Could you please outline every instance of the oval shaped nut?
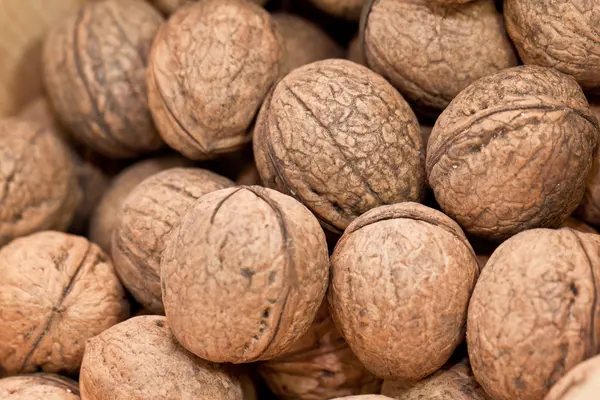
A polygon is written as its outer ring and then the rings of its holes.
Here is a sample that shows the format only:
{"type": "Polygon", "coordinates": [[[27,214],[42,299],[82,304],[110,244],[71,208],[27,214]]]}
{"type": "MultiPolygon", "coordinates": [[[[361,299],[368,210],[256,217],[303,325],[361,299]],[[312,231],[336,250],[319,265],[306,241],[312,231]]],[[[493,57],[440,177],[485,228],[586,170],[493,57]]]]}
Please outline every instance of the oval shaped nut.
{"type": "Polygon", "coordinates": [[[557,382],[543,400],[591,400],[597,397],[600,386],[600,356],[596,356],[579,364],[557,382]]]}
{"type": "Polygon", "coordinates": [[[80,393],[78,383],[68,378],[53,374],[45,373],[29,374],[16,376],[0,379],[0,397],[4,400],[25,400],[40,399],[63,400],[80,400],[80,393]]]}

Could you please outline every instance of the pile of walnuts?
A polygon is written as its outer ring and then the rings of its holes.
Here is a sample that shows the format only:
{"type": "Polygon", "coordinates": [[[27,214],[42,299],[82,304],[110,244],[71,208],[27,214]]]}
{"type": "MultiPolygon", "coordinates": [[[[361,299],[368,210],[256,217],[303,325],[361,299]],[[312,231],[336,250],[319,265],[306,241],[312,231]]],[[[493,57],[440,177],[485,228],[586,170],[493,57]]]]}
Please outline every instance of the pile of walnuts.
{"type": "Polygon", "coordinates": [[[600,46],[600,0],[297,0],[280,2],[256,0],[89,0],[45,35],[41,59],[46,92],[16,115],[0,119],[0,398],[10,400],[152,400],[167,399],[246,400],[265,399],[302,400],[354,399],[359,400],[594,400],[600,392],[600,239],[600,168],[600,46]]]}

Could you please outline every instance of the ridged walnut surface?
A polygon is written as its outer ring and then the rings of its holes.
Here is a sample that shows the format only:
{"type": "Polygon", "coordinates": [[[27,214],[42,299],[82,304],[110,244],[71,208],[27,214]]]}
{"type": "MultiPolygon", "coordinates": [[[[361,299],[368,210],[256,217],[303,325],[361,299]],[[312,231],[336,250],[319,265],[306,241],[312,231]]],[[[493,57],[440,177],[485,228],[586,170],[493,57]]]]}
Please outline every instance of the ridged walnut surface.
{"type": "Polygon", "coordinates": [[[129,307],[124,291],[108,258],[97,246],[89,242],[85,238],[52,231],[45,231],[15,240],[0,250],[0,318],[2,325],[0,332],[0,365],[5,373],[10,375],[41,370],[47,372],[63,372],[75,375],[79,369],[86,340],[128,317],[129,307]]]}
{"type": "Polygon", "coordinates": [[[331,15],[353,21],[358,21],[364,4],[367,3],[367,0],[310,0],[317,8],[331,15]]]}
{"type": "MultiPolygon", "coordinates": [[[[149,0],[154,6],[167,15],[169,15],[176,11],[179,8],[191,1],[197,1],[195,0],[149,0]]],[[[255,3],[260,5],[264,5],[268,0],[249,0],[255,3]]]]}
{"type": "Polygon", "coordinates": [[[596,356],[579,364],[560,380],[550,391],[543,400],[593,400],[597,398],[600,390],[600,356],[596,356]]]}
{"type": "Polygon", "coordinates": [[[385,77],[404,95],[409,102],[425,110],[443,110],[460,91],[479,78],[518,64],[516,55],[504,29],[502,17],[497,11],[493,0],[479,0],[465,4],[449,5],[438,5],[428,0],[375,0],[365,16],[363,36],[366,60],[371,68],[385,77]]]}
{"type": "Polygon", "coordinates": [[[141,305],[153,313],[164,314],[160,283],[160,259],[165,246],[165,240],[168,235],[198,198],[207,193],[235,185],[230,180],[207,170],[196,168],[173,168],[153,175],[135,187],[123,202],[118,219],[119,223],[113,235],[111,252],[116,271],[122,283],[141,305]]]}
{"type": "Polygon", "coordinates": [[[418,201],[422,196],[424,188],[424,148],[416,117],[400,94],[383,78],[364,67],[346,60],[324,60],[296,69],[279,82],[263,105],[256,124],[254,142],[254,154],[262,180],[267,186],[293,196],[307,206],[327,228],[335,232],[342,232],[351,221],[368,210],[381,205],[406,201],[418,201]]]}
{"type": "MultiPolygon", "coordinates": [[[[592,168],[588,178],[585,194],[582,201],[575,214],[584,221],[596,225],[600,225],[600,144],[596,148],[594,155],[592,168]]],[[[600,103],[596,102],[590,102],[590,108],[592,113],[596,119],[600,122],[600,103]]]]}
{"type": "Polygon", "coordinates": [[[170,329],[166,318],[161,316],[142,316],[130,319],[107,330],[87,342],[80,378],[82,398],[88,400],[132,400],[136,399],[153,400],[203,399],[218,400],[243,400],[242,392],[239,382],[215,364],[199,359],[187,351],[177,342],[170,329]]]}
{"type": "Polygon", "coordinates": [[[210,193],[199,199],[169,236],[161,263],[161,280],[164,305],[167,317],[176,337],[187,349],[200,357],[211,361],[238,363],[271,359],[282,354],[308,330],[323,299],[328,281],[328,253],[324,234],[316,219],[306,208],[292,198],[266,188],[252,186],[224,189],[210,193]]]}
{"type": "Polygon", "coordinates": [[[123,158],[134,157],[160,148],[164,144],[154,127],[148,107],[145,73],[149,50],[155,34],[162,21],[161,15],[143,0],[109,0],[101,2],[90,2],[82,7],[78,12],[55,27],[46,40],[43,59],[46,88],[52,103],[61,120],[69,129],[75,138],[97,152],[112,158],[123,158]]]}
{"type": "Polygon", "coordinates": [[[442,210],[471,234],[493,240],[503,240],[523,230],[539,227],[555,227],[561,224],[577,206],[583,197],[599,132],[598,125],[580,88],[572,78],[551,69],[533,66],[526,66],[509,69],[481,79],[460,93],[437,120],[429,140],[427,150],[427,168],[429,183],[442,210]]]}
{"type": "Polygon", "coordinates": [[[370,371],[381,378],[409,381],[417,381],[434,372],[445,364],[455,349],[464,339],[468,303],[478,275],[478,265],[472,249],[458,225],[440,212],[416,203],[403,203],[380,207],[361,216],[348,227],[336,247],[331,259],[331,281],[328,297],[334,321],[355,354],[370,371]]]}
{"type": "Polygon", "coordinates": [[[0,380],[0,398],[4,400],[80,400],[78,383],[72,380],[55,374],[39,373],[4,378],[0,380]]]}
{"type": "Polygon", "coordinates": [[[542,398],[558,380],[579,363],[597,354],[600,349],[600,308],[597,298],[600,281],[600,236],[564,228],[559,230],[535,229],[520,233],[499,246],[486,265],[476,286],[469,306],[467,340],[472,370],[477,380],[494,400],[537,400],[542,398]]]}
{"type": "Polygon", "coordinates": [[[148,73],[149,97],[151,111],[162,136],[170,146],[191,159],[204,159],[239,149],[251,140],[251,125],[264,98],[281,73],[285,60],[285,47],[283,40],[269,14],[259,6],[243,0],[202,0],[188,5],[178,10],[159,31],[153,45],[148,73]]]}

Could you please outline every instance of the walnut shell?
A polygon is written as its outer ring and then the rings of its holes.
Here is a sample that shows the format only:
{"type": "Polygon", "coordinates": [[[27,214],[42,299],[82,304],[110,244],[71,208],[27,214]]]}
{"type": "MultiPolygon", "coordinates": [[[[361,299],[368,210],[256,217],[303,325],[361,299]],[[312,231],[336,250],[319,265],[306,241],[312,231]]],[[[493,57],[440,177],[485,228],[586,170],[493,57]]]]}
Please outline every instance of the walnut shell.
{"type": "Polygon", "coordinates": [[[489,260],[478,281],[469,306],[467,340],[471,365],[476,379],[493,399],[541,399],[557,381],[578,363],[598,353],[600,341],[600,305],[595,301],[600,280],[600,237],[565,228],[560,230],[536,229],[522,232],[500,245],[489,260]]]}
{"type": "Polygon", "coordinates": [[[346,60],[324,60],[296,69],[278,83],[263,105],[256,124],[254,142],[254,153],[259,172],[265,185],[291,195],[306,205],[327,228],[335,232],[342,232],[351,221],[368,210],[384,204],[420,200],[424,192],[424,147],[415,115],[397,91],[381,77],[364,67],[346,60]]]}
{"type": "Polygon", "coordinates": [[[167,317],[175,335],[182,345],[201,358],[216,362],[229,362],[238,363],[269,359],[279,356],[307,331],[323,299],[328,282],[328,254],[325,236],[316,219],[306,208],[292,198],[266,188],[251,186],[225,189],[207,194],[198,200],[168,237],[161,264],[161,281],[164,305],[167,317]]]}
{"type": "Polygon", "coordinates": [[[551,69],[533,66],[525,66],[509,69],[481,79],[460,93],[437,120],[429,140],[427,150],[427,168],[429,183],[442,210],[471,234],[493,240],[502,240],[523,230],[539,227],[555,227],[561,224],[579,204],[584,192],[598,133],[598,123],[591,113],[586,99],[574,79],[551,69]]]}
{"type": "Polygon", "coordinates": [[[235,185],[230,180],[207,170],[196,168],[173,168],[153,175],[135,187],[123,202],[118,219],[118,224],[113,234],[111,253],[115,268],[122,283],[140,304],[152,313],[164,314],[160,282],[160,259],[165,246],[165,241],[168,235],[198,198],[207,193],[235,185]]]}
{"type": "Polygon", "coordinates": [[[366,60],[363,51],[363,44],[361,40],[360,36],[357,35],[353,37],[348,46],[346,57],[346,59],[358,64],[362,65],[366,65],[366,60]]]}
{"type": "Polygon", "coordinates": [[[156,399],[200,399],[223,400],[243,400],[242,391],[238,381],[216,365],[198,358],[184,349],[173,336],[166,318],[161,316],[142,316],[133,318],[114,326],[88,341],[80,374],[80,384],[82,397],[89,400],[156,399]]]}
{"type": "MultiPolygon", "coordinates": [[[[574,213],[584,221],[591,224],[600,225],[600,144],[594,152],[592,168],[589,174],[585,194],[581,203],[574,213]]],[[[600,103],[591,102],[590,105],[590,110],[595,118],[600,121],[600,103]]]]}
{"type": "Polygon", "coordinates": [[[143,0],[108,0],[100,2],[90,2],[81,7],[78,13],[65,20],[51,31],[46,40],[43,59],[46,88],[53,106],[61,120],[77,140],[103,155],[114,158],[129,158],[155,150],[164,145],[153,124],[146,99],[147,93],[145,73],[149,50],[155,34],[163,20],[159,13],[143,0]]]}
{"type": "Polygon", "coordinates": [[[30,121],[14,119],[0,119],[0,194],[0,247],[14,238],[47,229],[66,230],[81,199],[81,193],[77,180],[75,166],[64,143],[49,129],[30,121]]]}
{"type": "MultiPolygon", "coordinates": [[[[149,0],[153,5],[162,12],[167,15],[171,14],[184,5],[191,1],[198,1],[196,0],[149,0]]],[[[250,1],[259,5],[263,5],[267,3],[267,0],[250,0],[250,1]]]]}
{"type": "Polygon", "coordinates": [[[251,141],[251,125],[264,98],[281,73],[285,58],[285,49],[282,38],[268,13],[259,6],[243,0],[204,0],[189,4],[176,12],[159,30],[152,49],[148,71],[149,100],[151,110],[162,137],[170,146],[190,159],[208,159],[222,153],[233,152],[251,141]]]}
{"type": "Polygon", "coordinates": [[[434,372],[445,364],[455,349],[464,339],[468,303],[478,275],[478,265],[472,248],[458,225],[440,212],[416,203],[401,203],[396,205],[379,207],[364,214],[349,225],[336,247],[331,258],[331,283],[328,296],[331,310],[336,325],[356,355],[370,371],[381,378],[411,381],[417,381],[434,372]]]}
{"type": "Polygon", "coordinates": [[[310,0],[311,3],[321,10],[331,15],[353,21],[358,21],[364,4],[366,4],[368,0],[310,0]]]}
{"type": "Polygon", "coordinates": [[[600,388],[600,356],[596,356],[579,364],[555,384],[547,395],[543,400],[592,400],[597,398],[600,388]]]}
{"type": "Polygon", "coordinates": [[[597,91],[600,87],[600,42],[597,38],[597,28],[600,23],[600,10],[596,1],[582,0],[504,0],[504,15],[507,30],[525,64],[532,64],[554,68],[575,78],[584,90],[593,90],[597,91]]]}
{"type": "Polygon", "coordinates": [[[583,222],[571,217],[570,217],[561,224],[561,228],[570,228],[578,231],[584,233],[591,233],[598,234],[598,231],[592,227],[583,222]]]}
{"type": "Polygon", "coordinates": [[[409,102],[426,111],[443,110],[460,91],[478,79],[518,64],[517,57],[504,29],[502,17],[495,7],[493,0],[482,0],[456,5],[437,5],[428,0],[380,0],[371,2],[371,7],[365,11],[365,17],[361,31],[367,65],[385,77],[404,95],[409,102]]]}
{"type": "Polygon", "coordinates": [[[82,237],[51,231],[45,231],[14,240],[0,250],[0,314],[2,318],[2,328],[0,332],[0,365],[8,375],[30,372],[40,369],[46,372],[64,372],[75,375],[79,369],[86,340],[126,318],[129,313],[129,306],[123,289],[109,260],[99,247],[82,237]]]}
{"type": "Polygon", "coordinates": [[[4,400],[80,400],[78,384],[72,380],[58,375],[45,373],[32,374],[16,376],[0,379],[0,397],[4,400]]]}

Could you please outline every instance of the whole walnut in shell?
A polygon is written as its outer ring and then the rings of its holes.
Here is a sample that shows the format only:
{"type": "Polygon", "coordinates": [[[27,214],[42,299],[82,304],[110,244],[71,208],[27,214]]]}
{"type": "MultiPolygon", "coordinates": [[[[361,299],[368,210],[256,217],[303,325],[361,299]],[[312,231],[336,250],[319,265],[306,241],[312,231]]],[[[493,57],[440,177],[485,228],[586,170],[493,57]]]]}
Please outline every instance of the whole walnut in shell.
{"type": "Polygon", "coordinates": [[[559,379],[580,362],[598,353],[600,340],[600,305],[595,301],[600,281],[600,236],[564,228],[559,230],[535,229],[519,233],[499,246],[486,265],[477,283],[469,306],[467,340],[471,365],[475,378],[494,400],[513,399],[533,400],[541,399],[559,379]]]}
{"type": "Polygon", "coordinates": [[[235,185],[230,180],[207,170],[196,168],[173,168],[153,175],[135,187],[127,197],[121,207],[118,225],[114,232],[111,252],[116,271],[121,281],[138,302],[150,312],[160,314],[164,313],[160,282],[160,259],[165,246],[165,240],[168,235],[198,198],[207,193],[235,185]]]}
{"type": "Polygon", "coordinates": [[[155,34],[163,20],[159,13],[145,1],[139,0],[120,1],[108,0],[100,2],[90,2],[81,7],[78,12],[55,27],[50,33],[45,43],[43,60],[46,88],[54,108],[62,121],[74,137],[92,149],[106,156],[116,158],[129,158],[158,149],[163,143],[154,126],[148,109],[145,73],[149,50],[155,34]]]}
{"type": "Polygon", "coordinates": [[[71,222],[76,209],[81,199],[81,191],[78,185],[74,163],[67,148],[58,136],[49,129],[30,121],[13,118],[0,120],[0,247],[14,238],[47,229],[65,230],[71,222]]]}
{"type": "Polygon", "coordinates": [[[374,0],[366,11],[361,32],[367,65],[387,79],[411,102],[424,111],[442,111],[458,93],[471,83],[482,77],[516,65],[518,60],[504,29],[502,17],[496,9],[493,0],[479,0],[465,4],[449,5],[439,5],[429,0],[374,0]]]}
{"type": "Polygon", "coordinates": [[[244,0],[204,0],[189,4],[176,12],[159,30],[152,49],[148,71],[149,100],[151,110],[162,137],[170,146],[190,159],[205,159],[237,150],[251,141],[251,126],[262,101],[281,73],[285,60],[285,47],[283,40],[269,14],[259,6],[244,0]]]}
{"type": "Polygon", "coordinates": [[[0,315],[3,323],[0,333],[0,369],[10,375],[35,371],[40,369],[46,372],[63,372],[75,375],[79,369],[86,340],[126,318],[129,313],[129,305],[112,265],[100,248],[85,238],[58,232],[45,231],[14,240],[0,250],[0,315]]]}
{"type": "Polygon", "coordinates": [[[346,60],[324,60],[295,69],[278,83],[263,105],[256,124],[254,140],[254,152],[258,169],[265,185],[291,195],[307,206],[328,230],[342,232],[354,218],[377,206],[405,201],[418,201],[424,193],[424,147],[415,115],[399,93],[381,77],[364,67],[346,60]]]}
{"type": "Polygon", "coordinates": [[[4,378],[0,380],[0,397],[4,400],[80,400],[78,383],[72,380],[58,375],[46,373],[35,373],[4,378]]]}
{"type": "MultiPolygon", "coordinates": [[[[594,152],[592,168],[589,174],[585,194],[581,203],[574,213],[585,222],[596,225],[600,225],[600,144],[594,152]]],[[[600,103],[596,102],[590,102],[590,109],[594,117],[600,122],[600,103]]]]}
{"type": "Polygon", "coordinates": [[[380,207],[366,213],[350,224],[337,244],[331,259],[331,282],[328,295],[331,311],[337,326],[355,354],[370,371],[381,378],[408,381],[417,381],[434,372],[446,363],[455,349],[464,339],[468,303],[478,275],[478,265],[472,248],[458,225],[440,212],[416,203],[402,203],[380,207]]]}
{"type": "Polygon", "coordinates": [[[182,347],[173,336],[166,318],[161,316],[142,316],[130,319],[114,326],[91,339],[87,342],[80,377],[80,385],[83,398],[91,400],[112,400],[143,399],[147,400],[184,399],[243,400],[240,383],[217,365],[197,358],[182,347]]]}
{"type": "MultiPolygon", "coordinates": [[[[196,0],[149,0],[154,6],[167,15],[169,15],[176,11],[179,8],[191,1],[198,1],[196,0]]],[[[267,0],[249,0],[255,3],[261,5],[267,4],[267,0]]]]}
{"type": "Polygon", "coordinates": [[[310,0],[314,5],[323,11],[331,15],[353,21],[358,21],[364,4],[369,2],[366,0],[310,0]]]}
{"type": "Polygon", "coordinates": [[[280,399],[327,400],[335,397],[359,394],[378,393],[381,385],[381,380],[370,374],[352,352],[342,337],[336,329],[329,314],[327,304],[323,302],[308,332],[298,340],[290,350],[283,356],[260,364],[259,369],[263,378],[271,390],[280,399]]]}
{"type": "Polygon", "coordinates": [[[574,79],[551,69],[533,66],[525,66],[506,70],[481,79],[460,93],[437,120],[429,140],[427,150],[427,168],[429,183],[442,210],[471,234],[493,240],[503,240],[521,231],[537,227],[558,227],[578,205],[584,192],[598,133],[598,123],[591,113],[586,99],[574,79]]]}
{"type": "Polygon", "coordinates": [[[600,386],[600,356],[596,356],[579,364],[571,370],[555,384],[543,400],[592,400],[598,397],[600,386]]]}
{"type": "Polygon", "coordinates": [[[161,280],[163,299],[166,314],[175,336],[184,347],[200,357],[211,361],[240,363],[274,358],[282,354],[307,331],[323,299],[328,282],[328,252],[324,234],[316,219],[306,208],[292,198],[266,188],[252,186],[223,189],[207,194],[198,200],[168,237],[161,264],[161,280]]]}

